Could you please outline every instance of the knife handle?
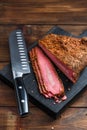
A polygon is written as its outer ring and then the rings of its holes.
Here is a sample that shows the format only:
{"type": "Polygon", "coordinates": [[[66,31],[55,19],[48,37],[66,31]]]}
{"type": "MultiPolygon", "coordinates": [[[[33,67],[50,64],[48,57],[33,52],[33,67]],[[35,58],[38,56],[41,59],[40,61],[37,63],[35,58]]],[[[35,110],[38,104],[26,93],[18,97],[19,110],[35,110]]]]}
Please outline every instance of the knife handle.
{"type": "Polygon", "coordinates": [[[29,111],[28,108],[28,96],[24,85],[23,78],[21,77],[17,77],[19,78],[15,78],[14,82],[15,81],[16,97],[17,97],[18,108],[20,116],[24,116],[29,113],[27,112],[29,111]]]}

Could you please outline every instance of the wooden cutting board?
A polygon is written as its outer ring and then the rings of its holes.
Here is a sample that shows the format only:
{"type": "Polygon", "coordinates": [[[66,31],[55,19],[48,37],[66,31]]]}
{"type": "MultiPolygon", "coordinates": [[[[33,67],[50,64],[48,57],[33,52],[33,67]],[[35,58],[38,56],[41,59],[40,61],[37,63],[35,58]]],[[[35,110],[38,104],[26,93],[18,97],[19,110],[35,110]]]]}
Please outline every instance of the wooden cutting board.
{"type": "MultiPolygon", "coordinates": [[[[64,84],[65,90],[65,92],[67,96],[67,100],[64,101],[60,103],[54,103],[56,102],[52,99],[47,99],[42,95],[39,93],[38,86],[33,70],[31,65],[31,73],[27,75],[24,75],[24,81],[27,92],[29,95],[29,100],[33,103],[35,104],[40,108],[46,112],[51,116],[54,118],[58,116],[65,106],[67,106],[69,102],[85,88],[87,84],[87,67],[85,68],[81,74],[81,75],[77,82],[74,84],[57,68],[55,67],[57,71],[57,72],[62,80],[64,84]]],[[[6,66],[0,71],[0,78],[7,84],[12,87],[14,86],[14,83],[12,77],[11,68],[10,64],[6,66]]],[[[73,35],[60,28],[55,26],[56,27],[54,27],[48,32],[47,33],[47,34],[51,33],[65,35],[69,36],[76,37],[76,36],[73,35]]],[[[80,37],[87,36],[87,31],[85,31],[79,36],[78,37],[80,37]]],[[[37,42],[34,43],[27,49],[32,50],[30,49],[37,45],[37,42]]]]}

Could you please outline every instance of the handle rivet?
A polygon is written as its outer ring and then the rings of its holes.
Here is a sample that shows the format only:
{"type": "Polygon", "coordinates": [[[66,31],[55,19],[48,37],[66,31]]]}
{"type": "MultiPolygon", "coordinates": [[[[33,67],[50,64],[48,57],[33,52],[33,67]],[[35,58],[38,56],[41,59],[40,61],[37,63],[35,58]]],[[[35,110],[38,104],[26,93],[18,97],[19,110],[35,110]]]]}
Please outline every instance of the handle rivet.
{"type": "Polygon", "coordinates": [[[21,100],[22,103],[26,102],[24,101],[26,100],[21,100]]]}
{"type": "Polygon", "coordinates": [[[19,86],[19,89],[22,89],[22,86],[19,86]]]}

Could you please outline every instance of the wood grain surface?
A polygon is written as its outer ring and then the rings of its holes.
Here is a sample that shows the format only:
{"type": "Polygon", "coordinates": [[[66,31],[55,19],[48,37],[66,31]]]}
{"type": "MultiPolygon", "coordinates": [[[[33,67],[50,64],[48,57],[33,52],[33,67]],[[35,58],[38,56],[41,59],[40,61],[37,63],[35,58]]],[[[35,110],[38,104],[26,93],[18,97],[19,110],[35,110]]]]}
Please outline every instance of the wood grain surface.
{"type": "MultiPolygon", "coordinates": [[[[1,69],[6,65],[9,63],[10,59],[9,51],[8,38],[11,31],[18,28],[23,29],[24,35],[26,39],[27,47],[35,41],[39,39],[51,28],[56,25],[70,32],[75,35],[79,35],[80,34],[85,30],[87,30],[87,0],[79,0],[75,1],[71,0],[64,1],[66,0],[43,0],[45,1],[37,0],[39,1],[34,0],[30,1],[30,0],[0,0],[0,69],[1,69]],[[26,29],[23,28],[25,27],[26,29]]],[[[87,93],[86,89],[74,100],[67,107],[60,115],[56,120],[55,120],[49,116],[40,109],[36,107],[36,106],[29,102],[30,104],[30,109],[31,111],[28,116],[24,118],[20,118],[17,111],[17,106],[16,102],[14,89],[11,88],[4,83],[0,80],[0,130],[60,130],[87,130],[87,93]]]]}
{"type": "Polygon", "coordinates": [[[43,0],[45,1],[38,0],[38,2],[35,0],[29,1],[31,0],[20,1],[22,0],[17,1],[17,0],[10,1],[12,0],[5,1],[7,0],[1,0],[0,5],[0,24],[25,24],[23,23],[30,24],[64,24],[87,24],[87,4],[86,6],[87,2],[86,0],[78,0],[73,2],[72,0],[66,0],[68,1],[62,0],[43,0]]]}

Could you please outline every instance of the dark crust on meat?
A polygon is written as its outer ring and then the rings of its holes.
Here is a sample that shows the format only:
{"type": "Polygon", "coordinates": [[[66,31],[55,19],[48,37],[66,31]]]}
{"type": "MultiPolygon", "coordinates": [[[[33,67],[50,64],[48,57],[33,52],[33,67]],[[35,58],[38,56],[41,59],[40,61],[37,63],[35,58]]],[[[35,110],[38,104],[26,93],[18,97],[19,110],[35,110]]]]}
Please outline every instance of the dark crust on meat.
{"type": "Polygon", "coordinates": [[[50,34],[46,36],[41,40],[40,39],[39,44],[41,44],[45,46],[53,55],[59,59],[62,59],[62,62],[68,66],[70,68],[76,73],[76,74],[77,79],[81,71],[87,64],[87,44],[84,44],[84,42],[87,42],[87,41],[86,41],[83,39],[79,38],[75,38],[67,36],[52,34],[50,34]]]}

